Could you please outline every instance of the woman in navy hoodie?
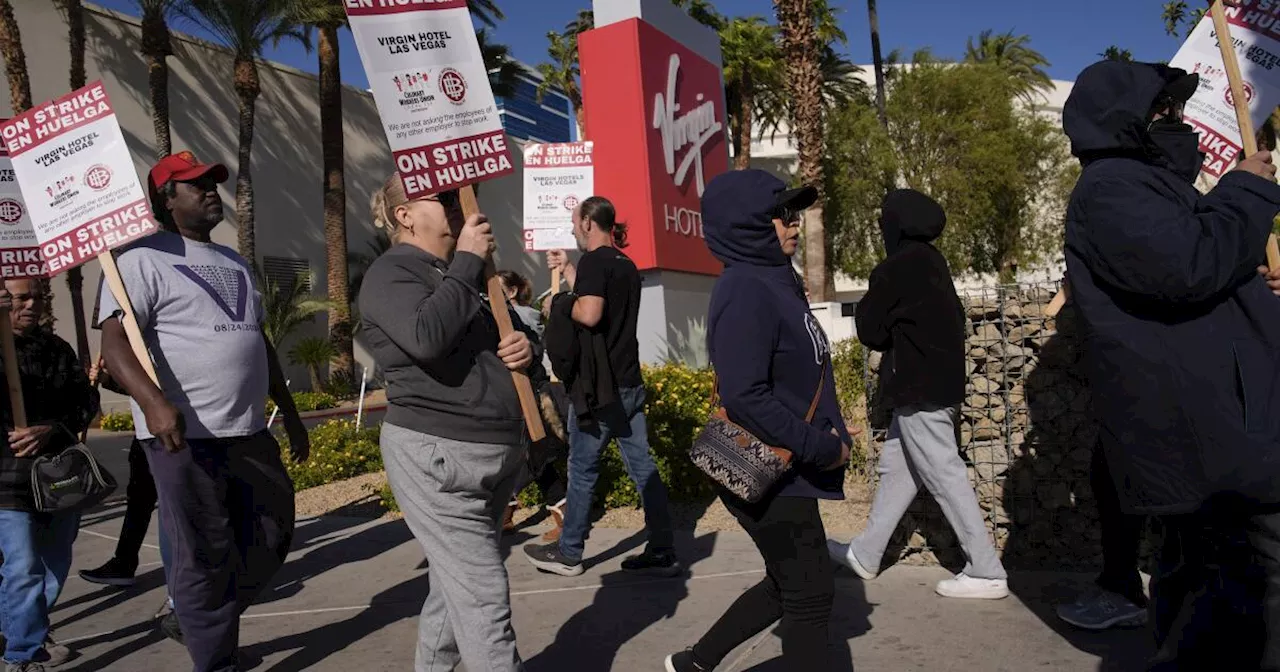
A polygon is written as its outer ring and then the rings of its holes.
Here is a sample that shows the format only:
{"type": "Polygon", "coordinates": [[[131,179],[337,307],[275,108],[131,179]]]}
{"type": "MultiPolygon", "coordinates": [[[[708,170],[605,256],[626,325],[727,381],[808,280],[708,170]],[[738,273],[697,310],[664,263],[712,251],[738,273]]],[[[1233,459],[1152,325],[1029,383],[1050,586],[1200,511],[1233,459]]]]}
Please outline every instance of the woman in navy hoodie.
{"type": "Polygon", "coordinates": [[[666,658],[667,672],[697,672],[711,670],[733,649],[781,619],[783,659],[790,670],[826,670],[832,666],[828,624],[834,596],[834,565],[828,554],[817,499],[844,499],[842,485],[851,441],[839,410],[827,338],[811,313],[801,284],[790,262],[799,240],[801,212],[813,204],[818,196],[812,186],[788,191],[784,182],[761,170],[725,172],[711,181],[702,198],[704,230],[709,249],[726,267],[714,288],[709,311],[708,343],[711,362],[717,372],[721,401],[730,419],[767,444],[792,451],[794,466],[774,490],[758,503],[749,504],[722,490],[719,497],[756,544],[766,564],[766,577],[745,592],[694,647],[666,658]],[[820,385],[820,403],[810,424],[804,418],[820,385]]]}

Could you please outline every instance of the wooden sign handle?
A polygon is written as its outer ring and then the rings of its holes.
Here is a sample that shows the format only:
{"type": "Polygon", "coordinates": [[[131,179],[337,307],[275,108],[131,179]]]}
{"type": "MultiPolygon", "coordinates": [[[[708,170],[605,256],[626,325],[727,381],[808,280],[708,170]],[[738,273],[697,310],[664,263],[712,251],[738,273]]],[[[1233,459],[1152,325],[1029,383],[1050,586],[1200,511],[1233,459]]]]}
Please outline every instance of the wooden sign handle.
{"type": "MultiPolygon", "coordinates": [[[[512,377],[519,399],[530,440],[536,442],[543,440],[546,435],[538,404],[528,375],[520,371],[511,371],[512,377]]],[[[490,307],[499,329],[500,337],[504,338],[515,330],[513,325],[501,281],[497,276],[491,260],[487,273],[487,291],[490,307]]],[[[473,187],[469,185],[460,189],[460,200],[465,218],[480,212],[473,187]]]]}
{"type": "Polygon", "coordinates": [[[109,251],[97,255],[104,275],[111,292],[122,312],[121,321],[135,356],[155,385],[160,389],[160,384],[152,361],[148,352],[113,254],[109,251]]]}
{"type": "MultiPolygon", "coordinates": [[[[1243,157],[1251,156],[1258,151],[1257,137],[1249,108],[1249,101],[1245,93],[1242,76],[1229,23],[1226,16],[1224,1],[1211,2],[1210,13],[1228,80],[1242,141],[1243,157]]],[[[1269,269],[1274,270],[1280,266],[1280,247],[1275,233],[1269,235],[1266,247],[1267,263],[1269,269]]]]}
{"type": "Polygon", "coordinates": [[[8,310],[0,311],[0,349],[2,349],[3,361],[5,375],[14,425],[14,429],[27,427],[27,419],[16,350],[15,338],[12,327],[11,315],[8,310]]]}

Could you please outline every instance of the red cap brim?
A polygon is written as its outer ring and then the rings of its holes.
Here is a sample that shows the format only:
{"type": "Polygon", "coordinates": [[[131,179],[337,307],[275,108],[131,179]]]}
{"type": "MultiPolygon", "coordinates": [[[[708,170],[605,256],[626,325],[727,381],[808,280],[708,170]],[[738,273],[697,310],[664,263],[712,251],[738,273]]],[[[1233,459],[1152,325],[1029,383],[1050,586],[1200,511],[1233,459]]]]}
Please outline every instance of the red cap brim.
{"type": "Polygon", "coordinates": [[[193,166],[183,171],[174,172],[170,177],[171,180],[182,182],[190,181],[198,179],[208,174],[212,173],[217,183],[225,182],[229,177],[229,172],[227,168],[221,164],[202,165],[193,166]]]}

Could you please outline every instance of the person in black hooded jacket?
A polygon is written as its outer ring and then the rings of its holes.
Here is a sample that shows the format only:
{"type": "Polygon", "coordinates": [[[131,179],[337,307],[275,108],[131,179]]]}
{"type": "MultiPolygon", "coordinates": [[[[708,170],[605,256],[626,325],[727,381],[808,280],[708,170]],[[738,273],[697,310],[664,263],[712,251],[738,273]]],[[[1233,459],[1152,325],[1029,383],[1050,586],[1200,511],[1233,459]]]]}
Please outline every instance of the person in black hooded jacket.
{"type": "Polygon", "coordinates": [[[881,225],[887,256],[872,272],[868,290],[856,308],[857,337],[870,349],[885,352],[881,366],[881,401],[894,415],[879,461],[880,482],[865,531],[849,543],[829,542],[831,556],[867,581],[875,577],[892,534],[923,484],[934,496],[957,535],[968,562],[961,573],[936,585],[937,594],[959,598],[998,599],[1008,596],[1007,575],[994,548],[956,442],[955,417],[965,392],[965,317],[946,260],[931,243],[943,233],[947,217],[938,202],[917,191],[902,188],[887,195],[882,206],[881,225]]]}
{"type": "Polygon", "coordinates": [[[1152,593],[1158,650],[1150,669],[1280,669],[1280,643],[1272,632],[1280,625],[1280,412],[1280,302],[1257,272],[1274,217],[1280,210],[1280,188],[1270,180],[1276,172],[1268,151],[1247,158],[1204,196],[1193,185],[1203,161],[1194,129],[1182,120],[1182,107],[1199,86],[1199,76],[1161,65],[1104,61],[1082,72],[1064,108],[1064,128],[1084,169],[1067,208],[1065,253],[1073,300],[1085,327],[1087,368],[1106,461],[1126,512],[1164,515],[1166,541],[1152,593]]]}

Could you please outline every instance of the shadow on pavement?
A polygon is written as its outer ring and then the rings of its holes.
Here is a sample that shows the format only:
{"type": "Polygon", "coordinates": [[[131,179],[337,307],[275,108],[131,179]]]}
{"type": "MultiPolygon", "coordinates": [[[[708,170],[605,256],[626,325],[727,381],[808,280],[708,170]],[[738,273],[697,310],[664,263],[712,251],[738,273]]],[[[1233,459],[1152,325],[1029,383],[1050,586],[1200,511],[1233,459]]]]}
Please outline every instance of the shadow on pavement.
{"type": "Polygon", "coordinates": [[[1145,669],[1148,659],[1154,652],[1153,639],[1150,627],[1111,630],[1092,632],[1076,628],[1060,620],[1056,615],[1057,605],[1070,601],[1088,587],[1080,579],[1066,578],[1061,574],[1032,572],[1019,572],[1011,575],[1009,580],[1011,592],[1026,608],[1063,639],[1079,650],[1100,657],[1098,672],[1128,672],[1145,669]]]}
{"type": "Polygon", "coordinates": [[[371,521],[353,518],[321,517],[309,520],[297,527],[292,547],[294,552],[306,551],[303,555],[287,562],[272,580],[272,587],[263,592],[253,604],[268,604],[296,595],[305,588],[307,581],[335,568],[373,558],[413,539],[405,523],[399,519],[375,524],[349,535],[346,530],[371,521]]]}
{"type": "Polygon", "coordinates": [[[148,619],[132,626],[88,639],[80,640],[73,645],[78,649],[110,641],[128,640],[122,644],[86,660],[73,667],[65,668],[66,672],[92,672],[103,669],[163,640],[164,636],[156,629],[154,621],[148,619]]]}
{"type": "MultiPolygon", "coordinates": [[[[560,627],[553,642],[525,663],[529,672],[548,672],[564,670],[611,670],[620,648],[658,621],[674,616],[678,604],[688,596],[688,569],[710,557],[715,547],[717,533],[713,532],[697,536],[688,530],[676,530],[676,547],[687,574],[679,578],[646,580],[634,574],[620,570],[601,575],[600,584],[591,603],[571,617],[560,627]]],[[[586,560],[584,564],[589,568],[638,548],[644,543],[648,533],[641,531],[617,544],[611,549],[586,560]]],[[[654,651],[655,661],[670,652],[654,651]]]]}

